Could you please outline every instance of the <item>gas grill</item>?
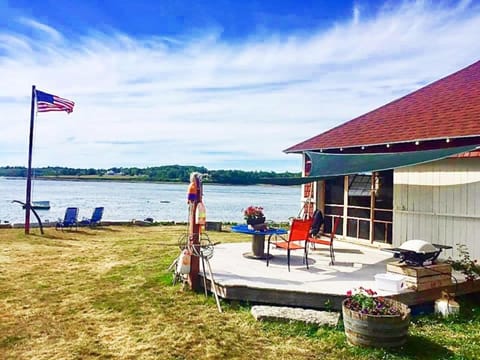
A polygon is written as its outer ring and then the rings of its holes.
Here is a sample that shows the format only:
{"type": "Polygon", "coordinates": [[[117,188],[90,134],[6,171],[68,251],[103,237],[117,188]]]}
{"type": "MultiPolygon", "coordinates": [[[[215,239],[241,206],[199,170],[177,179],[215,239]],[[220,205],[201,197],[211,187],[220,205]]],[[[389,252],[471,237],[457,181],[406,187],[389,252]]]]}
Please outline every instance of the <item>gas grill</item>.
{"type": "Polygon", "coordinates": [[[452,247],[447,245],[433,244],[427,242],[422,240],[410,240],[403,243],[400,247],[396,248],[388,249],[383,249],[386,251],[393,252],[394,258],[398,258],[402,264],[402,262],[410,266],[422,266],[430,264],[433,264],[443,250],[447,249],[451,249],[452,247]]]}

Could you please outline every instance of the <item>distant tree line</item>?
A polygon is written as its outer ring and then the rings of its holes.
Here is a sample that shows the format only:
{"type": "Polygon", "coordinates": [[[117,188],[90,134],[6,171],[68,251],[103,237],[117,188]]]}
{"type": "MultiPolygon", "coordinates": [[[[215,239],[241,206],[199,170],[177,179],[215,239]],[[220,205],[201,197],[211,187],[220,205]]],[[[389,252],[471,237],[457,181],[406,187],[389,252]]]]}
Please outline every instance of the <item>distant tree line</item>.
{"type": "MultiPolygon", "coordinates": [[[[204,167],[173,165],[143,168],[131,167],[132,168],[116,167],[106,169],[97,169],[91,168],[85,169],[61,167],[50,167],[36,168],[32,170],[34,178],[65,178],[80,177],[84,179],[126,180],[145,181],[172,182],[189,182],[190,175],[193,171],[209,175],[204,178],[204,182],[209,183],[246,185],[254,184],[265,183],[265,179],[286,178],[301,177],[300,172],[296,173],[286,172],[278,173],[270,171],[214,170],[209,170],[204,167]]],[[[16,167],[6,166],[0,168],[0,176],[7,177],[26,177],[27,171],[26,167],[16,167]]]]}

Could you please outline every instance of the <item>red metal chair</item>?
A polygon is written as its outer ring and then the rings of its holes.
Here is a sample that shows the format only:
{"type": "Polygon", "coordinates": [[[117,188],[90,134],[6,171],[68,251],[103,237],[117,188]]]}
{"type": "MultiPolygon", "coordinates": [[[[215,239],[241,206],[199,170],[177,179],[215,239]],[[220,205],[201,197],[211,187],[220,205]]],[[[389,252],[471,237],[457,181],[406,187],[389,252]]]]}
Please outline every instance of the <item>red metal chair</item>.
{"type": "Polygon", "coordinates": [[[340,217],[334,217],[334,219],[332,231],[329,238],[325,239],[326,238],[320,238],[309,236],[307,240],[306,250],[308,254],[308,243],[317,244],[319,244],[329,246],[330,258],[331,260],[329,265],[334,265],[335,257],[333,245],[334,240],[337,229],[342,218],[340,217]]]}
{"type": "Polygon", "coordinates": [[[271,243],[271,237],[268,238],[267,253],[267,266],[269,265],[270,249],[270,245],[272,244],[278,248],[281,248],[287,250],[287,255],[288,271],[290,271],[290,254],[291,250],[304,250],[304,260],[308,270],[308,258],[307,247],[306,245],[313,219],[309,218],[310,219],[293,219],[292,222],[287,240],[282,238],[282,240],[271,243]],[[298,243],[303,241],[303,246],[298,243]]]}

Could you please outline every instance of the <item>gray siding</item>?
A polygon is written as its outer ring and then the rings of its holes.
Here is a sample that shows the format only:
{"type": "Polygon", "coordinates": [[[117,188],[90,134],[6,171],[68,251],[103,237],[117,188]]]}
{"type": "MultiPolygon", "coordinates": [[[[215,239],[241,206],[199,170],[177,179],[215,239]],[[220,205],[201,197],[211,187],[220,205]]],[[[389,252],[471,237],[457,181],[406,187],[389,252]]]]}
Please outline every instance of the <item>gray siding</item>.
{"type": "Polygon", "coordinates": [[[446,256],[457,256],[455,248],[457,243],[466,244],[472,257],[480,259],[480,158],[460,158],[456,159],[446,159],[426,164],[394,170],[394,204],[393,227],[393,245],[398,246],[407,240],[418,239],[440,244],[451,245],[454,249],[444,252],[446,256]]]}

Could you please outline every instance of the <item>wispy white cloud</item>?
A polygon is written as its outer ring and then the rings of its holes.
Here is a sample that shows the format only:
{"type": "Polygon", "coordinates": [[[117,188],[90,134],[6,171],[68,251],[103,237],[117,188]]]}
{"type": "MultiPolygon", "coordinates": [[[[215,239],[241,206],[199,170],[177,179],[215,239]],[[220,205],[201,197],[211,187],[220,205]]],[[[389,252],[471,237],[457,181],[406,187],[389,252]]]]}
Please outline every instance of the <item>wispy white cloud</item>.
{"type": "Polygon", "coordinates": [[[354,4],[353,11],[353,24],[355,25],[359,23],[360,21],[360,6],[359,8],[358,4],[354,4]]]}
{"type": "Polygon", "coordinates": [[[61,41],[63,38],[62,34],[55,29],[50,26],[41,23],[32,19],[26,18],[21,16],[18,20],[19,22],[27,27],[29,27],[38,32],[40,36],[48,36],[50,41],[61,41]]]}
{"type": "Polygon", "coordinates": [[[24,32],[0,31],[0,78],[5,85],[0,87],[0,125],[4,136],[0,150],[0,165],[25,165],[26,156],[31,84],[35,84],[41,89],[74,100],[77,104],[73,114],[52,113],[40,114],[36,120],[34,166],[58,165],[75,167],[152,166],[167,164],[195,164],[212,168],[256,168],[279,170],[298,170],[301,162],[297,156],[283,154],[282,150],[407,93],[478,60],[480,45],[476,35],[480,26],[480,8],[475,2],[461,1],[454,5],[441,2],[409,1],[400,4],[388,3],[376,14],[364,17],[358,4],[352,10],[352,18],[309,34],[265,35],[234,43],[223,41],[216,30],[189,38],[168,38],[164,37],[134,38],[120,31],[103,33],[90,29],[72,39],[50,26],[25,17],[19,20],[26,28],[24,32]]]}

